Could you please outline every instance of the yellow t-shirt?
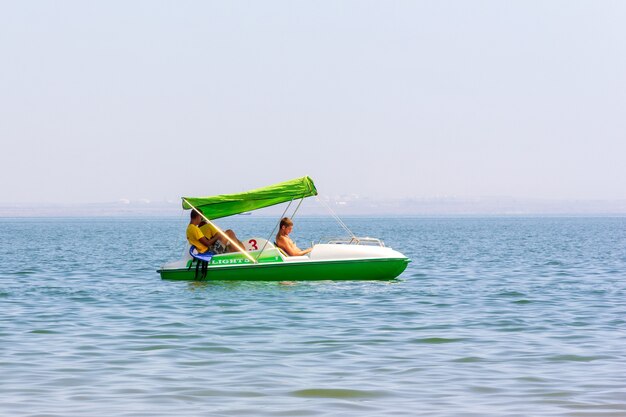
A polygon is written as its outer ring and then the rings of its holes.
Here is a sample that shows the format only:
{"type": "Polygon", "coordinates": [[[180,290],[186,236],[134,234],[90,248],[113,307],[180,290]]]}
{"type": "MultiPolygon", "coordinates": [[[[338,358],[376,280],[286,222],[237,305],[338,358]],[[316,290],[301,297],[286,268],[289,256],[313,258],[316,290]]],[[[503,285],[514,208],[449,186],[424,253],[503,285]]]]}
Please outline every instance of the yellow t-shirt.
{"type": "Polygon", "coordinates": [[[203,253],[209,250],[207,246],[200,242],[200,238],[205,237],[199,227],[193,224],[189,224],[186,233],[187,239],[189,243],[197,248],[198,252],[203,253]]]}
{"type": "Polygon", "coordinates": [[[217,229],[210,224],[208,223],[207,223],[199,227],[200,230],[207,239],[210,239],[218,233],[217,229]]]}

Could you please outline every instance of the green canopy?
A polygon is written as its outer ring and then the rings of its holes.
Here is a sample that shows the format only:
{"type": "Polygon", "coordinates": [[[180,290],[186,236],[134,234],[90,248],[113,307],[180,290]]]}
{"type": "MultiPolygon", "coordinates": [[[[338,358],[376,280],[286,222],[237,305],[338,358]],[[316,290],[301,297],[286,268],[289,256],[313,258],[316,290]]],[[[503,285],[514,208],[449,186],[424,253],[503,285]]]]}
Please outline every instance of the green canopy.
{"type": "Polygon", "coordinates": [[[311,178],[307,176],[245,192],[234,194],[205,197],[183,197],[183,209],[190,209],[194,207],[200,211],[208,218],[212,220],[262,208],[293,200],[317,195],[317,191],[311,178]]]}

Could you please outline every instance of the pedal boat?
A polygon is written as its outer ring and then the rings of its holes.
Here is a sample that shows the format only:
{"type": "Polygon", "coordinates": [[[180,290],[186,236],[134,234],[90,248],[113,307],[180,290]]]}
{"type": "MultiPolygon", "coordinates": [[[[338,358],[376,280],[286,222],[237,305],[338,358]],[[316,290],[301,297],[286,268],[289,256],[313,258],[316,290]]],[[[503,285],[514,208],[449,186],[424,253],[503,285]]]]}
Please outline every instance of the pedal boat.
{"type": "MultiPolygon", "coordinates": [[[[399,252],[385,246],[381,240],[374,238],[360,238],[354,236],[346,239],[336,239],[314,245],[310,253],[303,256],[287,256],[271,242],[266,239],[258,237],[243,240],[244,247],[237,252],[202,256],[196,254],[191,246],[183,259],[167,263],[157,271],[162,279],[175,280],[196,280],[219,281],[223,280],[256,281],[340,280],[392,280],[399,276],[406,268],[410,260],[399,252]]],[[[318,194],[309,176],[244,193],[222,196],[198,198],[183,198],[183,209],[196,209],[208,221],[217,218],[251,211],[263,207],[318,194]],[[270,201],[263,201],[262,196],[268,197],[270,201]],[[291,192],[284,192],[286,188],[291,192]]]]}

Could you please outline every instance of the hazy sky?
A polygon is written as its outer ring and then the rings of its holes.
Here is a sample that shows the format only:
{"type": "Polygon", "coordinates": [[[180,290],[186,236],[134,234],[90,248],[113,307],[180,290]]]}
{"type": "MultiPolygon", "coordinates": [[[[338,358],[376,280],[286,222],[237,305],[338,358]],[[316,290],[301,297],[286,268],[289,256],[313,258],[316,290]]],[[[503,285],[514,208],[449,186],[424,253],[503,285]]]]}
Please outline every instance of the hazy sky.
{"type": "Polygon", "coordinates": [[[626,191],[626,1],[157,1],[0,1],[0,202],[98,202],[143,198],[157,200],[240,191],[304,175],[312,175],[322,195],[355,194],[374,197],[489,196],[625,199],[626,191]]]}

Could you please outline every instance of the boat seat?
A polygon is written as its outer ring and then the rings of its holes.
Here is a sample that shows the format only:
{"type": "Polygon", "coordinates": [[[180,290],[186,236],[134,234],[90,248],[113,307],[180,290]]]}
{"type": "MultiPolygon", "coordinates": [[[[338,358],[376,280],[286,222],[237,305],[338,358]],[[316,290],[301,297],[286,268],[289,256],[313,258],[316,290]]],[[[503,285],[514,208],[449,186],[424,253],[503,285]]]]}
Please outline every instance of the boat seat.
{"type": "Polygon", "coordinates": [[[213,252],[209,251],[202,253],[198,252],[196,247],[192,245],[191,245],[189,250],[189,254],[195,259],[206,262],[210,262],[214,254],[213,252]]]}
{"type": "Polygon", "coordinates": [[[283,257],[289,257],[289,256],[283,249],[278,246],[276,242],[272,242],[274,243],[274,247],[278,250],[283,257]]]}
{"type": "MultiPolygon", "coordinates": [[[[190,245],[189,253],[196,262],[195,279],[205,279],[207,274],[208,269],[208,265],[211,261],[214,254],[213,252],[209,251],[202,253],[198,253],[197,249],[194,245],[190,245]]],[[[193,262],[192,262],[187,269],[191,269],[193,262]]]]}
{"type": "Polygon", "coordinates": [[[281,254],[284,261],[288,262],[292,261],[305,260],[310,260],[309,256],[304,255],[302,256],[292,256],[288,255],[285,251],[278,246],[276,242],[273,242],[275,247],[280,253],[281,254]]]}

